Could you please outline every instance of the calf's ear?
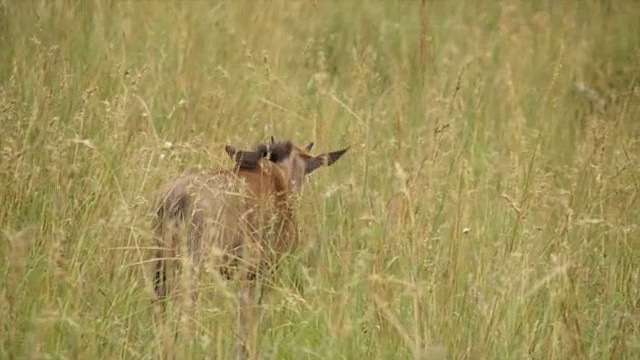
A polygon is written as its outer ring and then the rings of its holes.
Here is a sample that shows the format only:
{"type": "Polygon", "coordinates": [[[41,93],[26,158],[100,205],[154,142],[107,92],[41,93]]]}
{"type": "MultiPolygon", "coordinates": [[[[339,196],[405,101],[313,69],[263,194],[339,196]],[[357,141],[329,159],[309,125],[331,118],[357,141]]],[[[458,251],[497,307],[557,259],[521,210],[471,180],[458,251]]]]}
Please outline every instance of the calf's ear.
{"type": "Polygon", "coordinates": [[[323,166],[330,166],[343,156],[347,151],[351,147],[348,147],[341,150],[331,152],[327,153],[305,160],[305,173],[309,174],[323,166]]]}

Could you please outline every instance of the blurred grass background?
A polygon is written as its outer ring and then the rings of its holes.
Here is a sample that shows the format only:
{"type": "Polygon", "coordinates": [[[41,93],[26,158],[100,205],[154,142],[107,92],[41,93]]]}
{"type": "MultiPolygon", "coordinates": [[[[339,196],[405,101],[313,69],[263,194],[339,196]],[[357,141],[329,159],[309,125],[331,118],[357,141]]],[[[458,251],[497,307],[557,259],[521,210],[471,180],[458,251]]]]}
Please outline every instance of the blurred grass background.
{"type": "Polygon", "coordinates": [[[273,134],[304,144],[315,140],[318,152],[351,145],[352,149],[339,163],[313,176],[299,209],[305,240],[265,301],[259,349],[264,359],[631,359],[640,357],[640,207],[637,202],[640,185],[640,3],[636,1],[330,1],[18,1],[0,0],[0,256],[0,359],[153,359],[161,357],[224,359],[233,356],[233,303],[211,288],[203,297],[194,338],[175,344],[164,342],[153,319],[146,247],[153,246],[149,231],[154,190],[163,182],[191,167],[229,166],[223,145],[248,146],[273,134]]]}

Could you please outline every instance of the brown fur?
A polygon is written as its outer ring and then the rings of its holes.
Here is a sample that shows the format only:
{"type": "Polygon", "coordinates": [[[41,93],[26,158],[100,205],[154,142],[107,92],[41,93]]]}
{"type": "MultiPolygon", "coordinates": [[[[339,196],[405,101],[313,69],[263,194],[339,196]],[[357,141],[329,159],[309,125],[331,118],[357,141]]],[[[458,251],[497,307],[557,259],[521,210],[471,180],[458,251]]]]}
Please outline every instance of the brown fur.
{"type": "Polygon", "coordinates": [[[155,258],[154,288],[159,299],[163,299],[179,288],[174,278],[185,269],[184,263],[190,264],[191,283],[189,287],[193,302],[198,298],[197,286],[198,270],[205,264],[213,264],[228,279],[234,278],[251,282],[260,274],[272,272],[282,255],[296,250],[299,242],[299,231],[295,214],[295,197],[303,185],[305,176],[323,165],[331,165],[343,155],[348,148],[314,157],[308,152],[314,144],[302,149],[287,141],[276,141],[273,137],[271,143],[258,145],[254,151],[242,151],[230,146],[225,147],[227,152],[235,162],[234,168],[205,172],[188,172],[162,189],[158,205],[155,226],[156,237],[159,248],[155,258]]]}

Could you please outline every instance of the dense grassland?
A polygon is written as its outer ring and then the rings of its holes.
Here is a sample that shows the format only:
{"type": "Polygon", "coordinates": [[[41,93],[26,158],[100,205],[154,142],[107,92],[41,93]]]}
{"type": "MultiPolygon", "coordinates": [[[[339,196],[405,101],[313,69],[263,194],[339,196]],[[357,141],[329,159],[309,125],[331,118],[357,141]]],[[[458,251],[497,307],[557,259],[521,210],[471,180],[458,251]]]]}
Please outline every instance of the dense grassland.
{"type": "Polygon", "coordinates": [[[304,241],[264,300],[260,345],[263,359],[637,359],[640,354],[640,7],[639,1],[429,1],[422,7],[420,1],[97,1],[0,1],[0,359],[153,359],[168,355],[181,359],[227,359],[234,353],[234,296],[231,288],[207,287],[197,317],[182,325],[194,327],[194,337],[175,344],[163,337],[152,311],[148,264],[153,195],[160,184],[188,168],[230,166],[223,145],[248,146],[273,134],[304,144],[314,140],[318,151],[353,146],[337,165],[314,174],[299,206],[304,241]]]}

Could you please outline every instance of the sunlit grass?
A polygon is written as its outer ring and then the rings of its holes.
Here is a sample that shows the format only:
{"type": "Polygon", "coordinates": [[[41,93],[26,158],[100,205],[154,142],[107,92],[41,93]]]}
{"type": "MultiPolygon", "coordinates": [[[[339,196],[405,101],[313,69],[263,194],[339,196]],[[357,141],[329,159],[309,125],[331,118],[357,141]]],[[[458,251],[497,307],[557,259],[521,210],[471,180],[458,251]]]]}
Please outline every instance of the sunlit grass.
{"type": "Polygon", "coordinates": [[[384,1],[91,2],[57,1],[3,2],[0,6],[0,227],[1,235],[0,358],[156,358],[161,357],[226,359],[234,355],[234,289],[206,287],[191,340],[175,344],[167,340],[154,319],[148,267],[152,200],[158,186],[187,168],[229,166],[223,145],[247,146],[275,134],[299,143],[316,142],[317,152],[352,145],[341,162],[314,175],[304,194],[299,215],[305,239],[264,301],[260,346],[262,358],[287,359],[443,358],[462,359],[631,359],[640,356],[640,290],[639,121],[640,5],[635,1],[529,2],[450,2],[384,1]]]}

